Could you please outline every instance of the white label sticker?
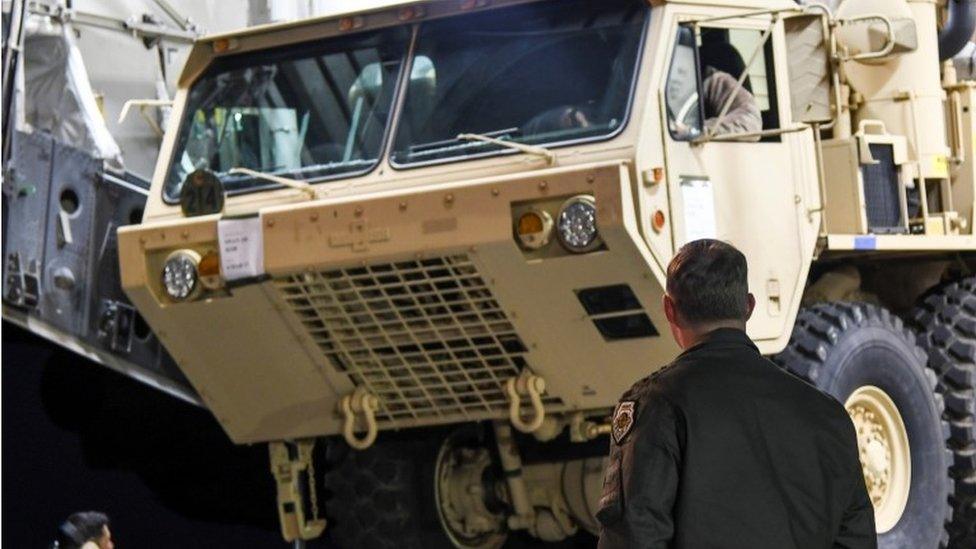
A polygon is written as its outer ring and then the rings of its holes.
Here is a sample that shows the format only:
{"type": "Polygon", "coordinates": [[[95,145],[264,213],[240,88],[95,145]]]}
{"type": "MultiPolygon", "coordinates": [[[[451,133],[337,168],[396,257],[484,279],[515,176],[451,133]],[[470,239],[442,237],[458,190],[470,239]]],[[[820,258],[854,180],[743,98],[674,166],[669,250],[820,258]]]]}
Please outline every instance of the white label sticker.
{"type": "Polygon", "coordinates": [[[706,238],[715,238],[717,234],[714,207],[714,199],[712,186],[710,181],[705,179],[683,179],[681,185],[685,230],[685,242],[706,238]]]}
{"type": "Polygon", "coordinates": [[[260,276],[264,274],[263,238],[261,217],[255,217],[240,219],[223,219],[218,222],[218,233],[220,252],[221,272],[226,281],[230,281],[260,276]]]}

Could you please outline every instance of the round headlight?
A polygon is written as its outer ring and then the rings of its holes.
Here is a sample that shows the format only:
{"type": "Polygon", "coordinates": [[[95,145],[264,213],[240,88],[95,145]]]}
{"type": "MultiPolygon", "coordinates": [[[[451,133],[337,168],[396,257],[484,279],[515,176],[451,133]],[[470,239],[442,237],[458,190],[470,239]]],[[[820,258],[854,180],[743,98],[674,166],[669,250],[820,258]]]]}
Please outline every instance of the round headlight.
{"type": "Polygon", "coordinates": [[[175,301],[183,301],[192,295],[197,288],[198,282],[198,266],[200,259],[199,255],[195,252],[187,250],[180,250],[171,254],[165,261],[162,275],[163,285],[168,296],[175,301]]]}
{"type": "Polygon", "coordinates": [[[560,241],[567,250],[576,253],[588,252],[599,246],[600,242],[596,222],[596,213],[595,200],[590,196],[582,195],[571,198],[564,203],[558,215],[557,222],[557,231],[560,241]]]}

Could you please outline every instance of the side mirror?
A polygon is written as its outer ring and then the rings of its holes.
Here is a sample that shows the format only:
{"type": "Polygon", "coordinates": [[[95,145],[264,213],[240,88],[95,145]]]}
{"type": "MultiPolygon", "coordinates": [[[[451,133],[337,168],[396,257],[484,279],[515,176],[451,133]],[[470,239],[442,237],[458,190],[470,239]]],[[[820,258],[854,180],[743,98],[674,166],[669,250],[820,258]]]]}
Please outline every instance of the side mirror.
{"type": "Polygon", "coordinates": [[[818,13],[805,13],[784,18],[784,28],[787,51],[789,84],[792,110],[792,119],[794,123],[826,123],[833,120],[831,86],[831,74],[827,24],[826,17],[818,13]]]}

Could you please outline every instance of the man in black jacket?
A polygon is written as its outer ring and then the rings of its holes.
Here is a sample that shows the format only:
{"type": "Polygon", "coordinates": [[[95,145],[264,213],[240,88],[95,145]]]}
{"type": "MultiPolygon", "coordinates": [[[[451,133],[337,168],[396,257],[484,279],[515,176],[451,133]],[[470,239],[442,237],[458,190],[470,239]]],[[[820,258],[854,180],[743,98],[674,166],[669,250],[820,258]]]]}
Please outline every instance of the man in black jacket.
{"type": "Polygon", "coordinates": [[[683,246],[668,267],[664,308],[676,341],[685,351],[671,364],[634,385],[619,402],[612,421],[610,458],[597,517],[602,525],[599,548],[747,548],[751,549],[832,548],[873,548],[877,546],[872,505],[865,488],[854,427],[844,408],[835,400],[782,370],[761,355],[744,331],[756,301],[747,288],[747,267],[744,255],[728,243],[700,239],[683,246]]]}

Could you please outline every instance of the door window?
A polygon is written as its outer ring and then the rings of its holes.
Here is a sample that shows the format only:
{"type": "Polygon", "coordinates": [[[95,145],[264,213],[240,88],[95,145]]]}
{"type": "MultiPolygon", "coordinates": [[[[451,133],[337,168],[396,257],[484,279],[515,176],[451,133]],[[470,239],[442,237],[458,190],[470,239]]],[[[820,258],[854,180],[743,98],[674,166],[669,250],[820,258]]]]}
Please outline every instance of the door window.
{"type": "MultiPolygon", "coordinates": [[[[754,29],[701,28],[700,43],[695,46],[690,28],[682,27],[679,32],[666,87],[666,101],[669,129],[673,138],[680,140],[694,140],[706,133],[712,136],[729,136],[742,135],[742,141],[760,141],[760,132],[779,128],[772,60],[772,45],[770,40],[763,41],[764,31],[754,29]]],[[[767,140],[778,140],[777,136],[768,136],[767,140]]]]}
{"type": "Polygon", "coordinates": [[[702,107],[698,91],[699,83],[698,61],[693,32],[690,27],[683,26],[678,29],[678,35],[669,70],[665,93],[669,132],[675,140],[691,140],[701,136],[703,115],[702,107]]]}

